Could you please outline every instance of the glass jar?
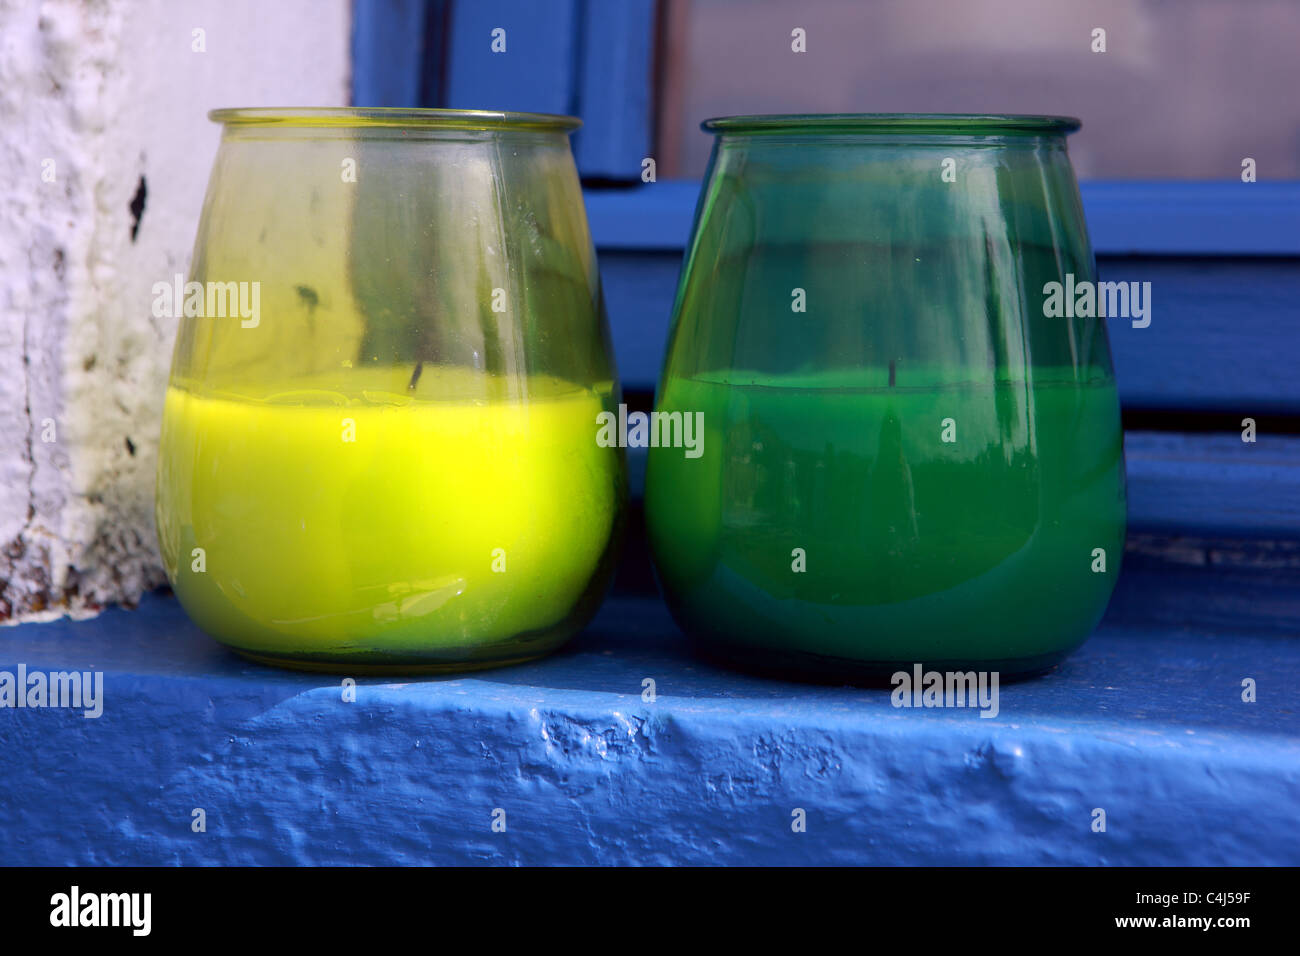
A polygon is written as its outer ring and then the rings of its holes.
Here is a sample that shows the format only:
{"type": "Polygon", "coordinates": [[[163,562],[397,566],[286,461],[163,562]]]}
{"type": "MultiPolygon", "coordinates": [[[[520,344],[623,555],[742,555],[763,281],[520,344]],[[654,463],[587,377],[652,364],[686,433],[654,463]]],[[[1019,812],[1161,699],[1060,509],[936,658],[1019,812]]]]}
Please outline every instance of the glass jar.
{"type": "Polygon", "coordinates": [[[1125,533],[1125,485],[1120,415],[1104,318],[1053,309],[1051,282],[1069,295],[1095,281],[1095,266],[1064,138],[1079,122],[1055,117],[905,115],[739,116],[704,123],[717,136],[682,275],[655,409],[662,413],[703,413],[703,449],[697,458],[669,446],[650,449],[646,489],[648,531],[660,583],[677,622],[711,655],[742,665],[833,679],[883,678],[916,665],[1028,674],[1050,667],[1083,641],[1103,615],[1119,569],[1125,533]]]}
{"type": "Polygon", "coordinates": [[[626,480],[622,451],[596,443],[597,414],[618,408],[618,387],[594,256],[568,136],[580,123],[569,117],[469,111],[360,109],[214,111],[224,131],[201,217],[188,285],[154,289],[181,316],[162,428],[156,514],[162,557],[176,595],[199,628],[248,657],[278,665],[357,672],[458,670],[523,661],[551,651],[586,625],[608,586],[617,550],[626,480]]]}

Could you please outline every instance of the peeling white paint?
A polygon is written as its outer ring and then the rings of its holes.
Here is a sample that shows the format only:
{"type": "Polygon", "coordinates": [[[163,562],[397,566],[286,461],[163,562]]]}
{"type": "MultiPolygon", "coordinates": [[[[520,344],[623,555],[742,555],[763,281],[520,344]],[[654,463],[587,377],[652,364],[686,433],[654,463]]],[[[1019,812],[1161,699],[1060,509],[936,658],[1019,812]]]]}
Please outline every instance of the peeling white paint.
{"type": "Polygon", "coordinates": [[[0,223],[0,430],[0,619],[24,620],[63,613],[84,615],[107,603],[132,600],[164,580],[156,552],[152,513],[159,419],[175,324],[151,317],[152,284],[187,268],[197,220],[220,129],[205,118],[212,107],[341,105],[348,101],[350,5],[347,1],[169,0],[49,0],[43,3],[0,1],[0,223]],[[131,204],[143,176],[147,193],[134,242],[131,204]],[[54,420],[56,441],[41,441],[44,419],[54,420]],[[203,29],[204,52],[193,51],[195,29],[203,29]]]}

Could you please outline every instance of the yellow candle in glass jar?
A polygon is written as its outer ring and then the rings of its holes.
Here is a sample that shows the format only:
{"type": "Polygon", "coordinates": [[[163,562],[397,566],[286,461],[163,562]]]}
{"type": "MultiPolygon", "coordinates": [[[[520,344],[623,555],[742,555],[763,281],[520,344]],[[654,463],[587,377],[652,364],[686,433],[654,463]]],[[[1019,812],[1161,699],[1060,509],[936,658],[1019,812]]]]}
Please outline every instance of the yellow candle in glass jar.
{"type": "Polygon", "coordinates": [[[165,562],[177,596],[198,626],[241,652],[278,663],[383,666],[386,654],[400,658],[408,670],[414,656],[428,668],[500,663],[544,654],[580,627],[603,592],[622,489],[619,452],[596,443],[596,418],[609,402],[609,389],[588,389],[547,376],[493,376],[473,369],[411,366],[352,370],[327,382],[256,396],[239,391],[201,392],[174,381],[166,397],[158,495],[158,518],[165,562]]]}

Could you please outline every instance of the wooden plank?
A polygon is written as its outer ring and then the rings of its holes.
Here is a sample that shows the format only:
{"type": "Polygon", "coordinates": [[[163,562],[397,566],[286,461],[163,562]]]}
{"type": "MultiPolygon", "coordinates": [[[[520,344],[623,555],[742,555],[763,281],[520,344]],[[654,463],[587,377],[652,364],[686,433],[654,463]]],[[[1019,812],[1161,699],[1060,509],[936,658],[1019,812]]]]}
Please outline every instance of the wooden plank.
{"type": "Polygon", "coordinates": [[[531,111],[548,113],[571,114],[576,107],[577,73],[578,0],[555,0],[543,4],[530,0],[462,0],[452,6],[447,54],[445,102],[437,104],[452,108],[531,111]],[[493,52],[493,30],[504,30],[505,52],[493,52]]]}
{"type": "MultiPolygon", "coordinates": [[[[1300,296],[1300,264],[1293,260],[1277,259],[1099,259],[1103,279],[1152,282],[1153,315],[1150,327],[1135,330],[1128,320],[1111,320],[1110,336],[1122,402],[1126,408],[1217,411],[1249,416],[1300,413],[1300,296]]],[[[653,388],[661,365],[681,262],[680,254],[670,251],[604,250],[600,254],[603,282],[620,371],[628,388],[653,388]]]]}
{"type": "Polygon", "coordinates": [[[1084,182],[1081,188],[1091,239],[1099,255],[1300,255],[1300,182],[1259,182],[1248,184],[1237,182],[1084,182]]]}
{"type": "Polygon", "coordinates": [[[356,106],[379,107],[412,107],[426,105],[422,100],[426,59],[426,28],[429,14],[437,16],[441,3],[427,0],[355,0],[353,11],[352,52],[353,65],[352,86],[352,104],[356,106]]]}
{"type": "MultiPolygon", "coordinates": [[[[1300,437],[1259,433],[1257,443],[1243,443],[1239,435],[1128,431],[1125,436],[1129,536],[1193,536],[1211,543],[1172,543],[1160,559],[1180,565],[1244,569],[1252,573],[1284,574],[1294,587],[1296,623],[1300,627],[1300,437]]],[[[635,497],[644,493],[645,450],[629,450],[630,485],[635,497]]],[[[1148,547],[1148,555],[1158,554],[1148,547]]]]}
{"type": "Polygon", "coordinates": [[[601,252],[599,259],[603,292],[610,322],[617,365],[624,387],[631,390],[651,390],[655,387],[664,355],[672,307],[681,266],[681,255],[674,252],[634,252],[601,252]]]}
{"type": "Polygon", "coordinates": [[[1136,330],[1128,320],[1112,319],[1108,326],[1122,400],[1128,408],[1229,411],[1245,416],[1300,413],[1300,260],[1261,258],[1174,259],[1101,257],[1098,269],[1105,280],[1151,281],[1152,319],[1150,327],[1136,330]]]}
{"type": "MultiPolygon", "coordinates": [[[[1218,256],[1300,256],[1300,182],[1242,184],[1178,182],[1125,183],[1085,182],[1080,187],[1094,249],[1100,255],[1218,256]]],[[[664,181],[625,190],[589,190],[586,199],[598,248],[641,249],[683,249],[689,237],[700,185],[694,180],[664,181]]]]}
{"type": "Polygon", "coordinates": [[[1128,432],[1125,436],[1130,528],[1146,532],[1185,533],[1194,528],[1199,535],[1234,539],[1257,538],[1300,538],[1300,437],[1259,433],[1255,443],[1242,442],[1240,434],[1203,434],[1128,432]]]}
{"type": "MultiPolygon", "coordinates": [[[[1110,321],[1111,340],[1123,402],[1130,409],[1239,412],[1243,416],[1300,413],[1300,321],[1300,261],[1276,256],[1223,255],[1215,258],[1171,255],[1116,256],[1101,249],[1098,260],[1101,276],[1106,280],[1152,282],[1152,325],[1138,330],[1122,318],[1110,321]]],[[[679,253],[689,234],[697,198],[694,183],[665,181],[628,190],[587,190],[589,220],[603,261],[611,264],[605,288],[625,381],[634,388],[652,384],[662,359],[659,351],[644,352],[644,345],[666,337],[676,283],[663,257],[679,253]],[[639,277],[632,250],[642,250],[646,274],[639,277]]],[[[1222,236],[1224,248],[1242,248],[1246,234],[1267,235],[1276,216],[1261,208],[1250,206],[1238,218],[1239,235],[1227,229],[1222,236]],[[1256,229],[1244,218],[1247,214],[1260,216],[1256,229]]],[[[1282,189],[1278,201],[1300,216],[1300,191],[1282,189]]],[[[1156,214],[1148,205],[1137,205],[1130,216],[1139,236],[1143,218],[1156,214]]],[[[1206,217],[1219,207],[1217,188],[1203,196],[1206,217]]],[[[1101,214],[1115,224],[1120,213],[1111,206],[1101,214]]],[[[1209,240],[1190,238],[1186,245],[1204,247],[1209,240]]],[[[1176,204],[1167,203],[1164,210],[1176,216],[1176,204]]]]}
{"type": "Polygon", "coordinates": [[[1117,585],[1102,626],[1121,625],[1171,635],[1194,632],[1267,634],[1292,640],[1300,633],[1300,540],[1231,540],[1199,537],[1190,526],[1163,536],[1130,529],[1117,585]]]}
{"type": "Polygon", "coordinates": [[[577,164],[583,177],[640,181],[642,159],[650,155],[652,80],[651,64],[655,21],[655,0],[621,0],[615,3],[586,0],[582,5],[579,99],[578,108],[585,125],[574,141],[577,164]]]}
{"type": "Polygon", "coordinates": [[[701,183],[694,180],[661,180],[657,182],[624,189],[606,188],[585,190],[584,199],[593,240],[599,250],[674,251],[680,255],[689,239],[701,183]]]}

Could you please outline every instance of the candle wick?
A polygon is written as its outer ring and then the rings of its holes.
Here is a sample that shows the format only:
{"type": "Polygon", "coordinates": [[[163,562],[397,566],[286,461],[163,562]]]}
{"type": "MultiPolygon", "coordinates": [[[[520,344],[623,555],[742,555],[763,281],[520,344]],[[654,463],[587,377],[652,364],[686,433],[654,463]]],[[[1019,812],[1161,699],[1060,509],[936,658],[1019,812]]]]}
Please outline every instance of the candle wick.
{"type": "Polygon", "coordinates": [[[414,390],[422,373],[423,361],[419,360],[416,364],[412,375],[408,385],[408,390],[414,390]]]}
{"type": "Polygon", "coordinates": [[[888,383],[889,387],[894,387],[896,382],[896,360],[889,360],[889,374],[888,383]]]}

